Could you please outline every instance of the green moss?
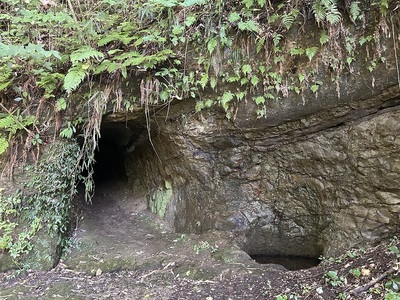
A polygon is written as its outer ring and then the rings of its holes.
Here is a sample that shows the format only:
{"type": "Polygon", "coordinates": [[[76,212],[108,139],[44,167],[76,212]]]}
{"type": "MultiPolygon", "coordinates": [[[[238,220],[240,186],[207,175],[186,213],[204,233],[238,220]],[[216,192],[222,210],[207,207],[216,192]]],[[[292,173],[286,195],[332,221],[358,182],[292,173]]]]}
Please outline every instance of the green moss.
{"type": "Polygon", "coordinates": [[[152,212],[157,214],[161,217],[164,217],[166,212],[167,207],[171,200],[173,196],[173,191],[171,183],[169,181],[165,181],[164,186],[165,184],[165,188],[166,189],[160,188],[153,193],[149,202],[149,207],[152,212]]]}

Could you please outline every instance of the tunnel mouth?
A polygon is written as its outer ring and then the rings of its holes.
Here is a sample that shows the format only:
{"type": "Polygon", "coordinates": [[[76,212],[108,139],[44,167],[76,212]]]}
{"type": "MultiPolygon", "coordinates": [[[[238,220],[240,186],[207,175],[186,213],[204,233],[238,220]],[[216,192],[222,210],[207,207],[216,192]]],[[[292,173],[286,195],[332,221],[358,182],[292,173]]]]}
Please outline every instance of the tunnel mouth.
{"type": "Polygon", "coordinates": [[[96,187],[106,184],[112,184],[118,182],[127,184],[128,180],[126,165],[126,161],[129,151],[132,151],[137,140],[139,129],[138,125],[125,122],[102,122],[100,130],[100,135],[94,155],[93,174],[94,183],[96,187]]]}
{"type": "Polygon", "coordinates": [[[125,158],[118,144],[114,143],[116,142],[111,139],[107,138],[100,138],[98,143],[98,147],[94,155],[95,162],[93,166],[93,178],[96,185],[100,185],[117,181],[126,181],[127,177],[125,167],[125,158]]]}
{"type": "Polygon", "coordinates": [[[262,254],[253,254],[249,256],[258,263],[261,264],[276,264],[281,265],[290,271],[294,271],[298,270],[307,269],[318,266],[321,261],[318,257],[300,256],[296,255],[262,254]]]}
{"type": "MultiPolygon", "coordinates": [[[[318,226],[309,226],[306,231],[303,226],[294,227],[297,233],[300,227],[303,231],[301,235],[294,236],[290,228],[282,223],[270,224],[262,226],[258,225],[253,227],[245,233],[245,239],[241,240],[240,246],[254,261],[260,264],[273,264],[280,265],[291,271],[306,269],[318,266],[320,262],[320,258],[324,252],[323,246],[320,239],[318,226]]],[[[262,224],[266,224],[263,220],[262,224]]]]}

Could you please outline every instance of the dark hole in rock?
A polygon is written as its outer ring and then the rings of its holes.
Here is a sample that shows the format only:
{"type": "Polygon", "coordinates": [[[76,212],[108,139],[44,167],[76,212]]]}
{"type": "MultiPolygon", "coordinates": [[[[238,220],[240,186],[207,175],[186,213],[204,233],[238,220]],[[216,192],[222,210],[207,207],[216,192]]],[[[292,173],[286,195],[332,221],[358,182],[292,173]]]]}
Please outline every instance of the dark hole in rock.
{"type": "Polygon", "coordinates": [[[126,183],[127,181],[127,172],[125,162],[128,153],[134,150],[137,138],[137,134],[133,133],[139,130],[132,125],[125,122],[111,122],[109,123],[103,123],[100,132],[100,138],[98,142],[98,146],[95,152],[94,177],[95,184],[98,186],[101,184],[110,183],[118,181],[126,183]]]}
{"type": "Polygon", "coordinates": [[[94,180],[96,184],[104,184],[102,183],[118,180],[126,181],[126,173],[124,159],[124,155],[123,150],[114,139],[107,137],[103,137],[99,140],[98,149],[95,153],[94,176],[94,180]]]}
{"type": "Polygon", "coordinates": [[[260,264],[278,264],[283,266],[287,269],[292,271],[296,270],[307,269],[318,265],[320,262],[319,258],[299,256],[287,255],[277,255],[259,254],[254,255],[250,255],[250,257],[260,264]]]}

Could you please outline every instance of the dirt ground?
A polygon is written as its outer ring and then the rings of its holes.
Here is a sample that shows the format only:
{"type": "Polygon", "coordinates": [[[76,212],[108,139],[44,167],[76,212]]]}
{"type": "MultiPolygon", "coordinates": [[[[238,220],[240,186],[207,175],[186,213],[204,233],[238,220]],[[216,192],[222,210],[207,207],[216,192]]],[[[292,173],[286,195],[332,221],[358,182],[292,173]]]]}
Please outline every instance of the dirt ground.
{"type": "Polygon", "coordinates": [[[183,299],[199,299],[206,300],[227,299],[374,299],[400,299],[399,286],[400,242],[395,239],[367,249],[353,249],[337,258],[324,259],[318,266],[298,271],[289,271],[279,265],[267,264],[258,264],[236,246],[231,235],[219,232],[211,232],[201,235],[180,234],[174,233],[165,222],[148,212],[144,195],[139,192],[134,195],[121,185],[113,183],[113,186],[104,186],[97,191],[92,205],[81,203],[82,214],[73,236],[71,249],[64,255],[57,267],[47,272],[28,272],[18,275],[12,272],[0,274],[0,299],[183,299]]]}

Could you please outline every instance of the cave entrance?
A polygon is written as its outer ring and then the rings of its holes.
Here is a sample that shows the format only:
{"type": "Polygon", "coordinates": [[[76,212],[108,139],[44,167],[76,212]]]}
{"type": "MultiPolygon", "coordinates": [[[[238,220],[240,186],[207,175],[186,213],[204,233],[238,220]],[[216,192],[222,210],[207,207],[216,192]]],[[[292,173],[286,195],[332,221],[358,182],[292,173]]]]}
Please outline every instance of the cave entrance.
{"type": "Polygon", "coordinates": [[[319,258],[324,252],[323,244],[321,240],[321,228],[319,217],[317,216],[304,215],[294,219],[283,217],[271,217],[271,213],[266,205],[264,211],[267,218],[261,218],[255,219],[252,225],[248,227],[241,242],[241,247],[252,259],[261,264],[278,264],[283,266],[289,270],[307,269],[318,265],[321,262],[319,258]]]}
{"type": "Polygon", "coordinates": [[[309,257],[290,255],[279,255],[259,254],[254,255],[249,255],[252,259],[261,264],[278,264],[283,266],[287,269],[291,271],[306,269],[316,266],[321,262],[319,258],[313,257],[309,257]]]}
{"type": "Polygon", "coordinates": [[[125,165],[127,150],[135,140],[134,127],[130,126],[124,122],[107,122],[102,124],[100,132],[100,138],[98,142],[98,146],[95,152],[94,179],[96,186],[102,185],[108,183],[120,182],[127,183],[127,173],[125,165]]]}

